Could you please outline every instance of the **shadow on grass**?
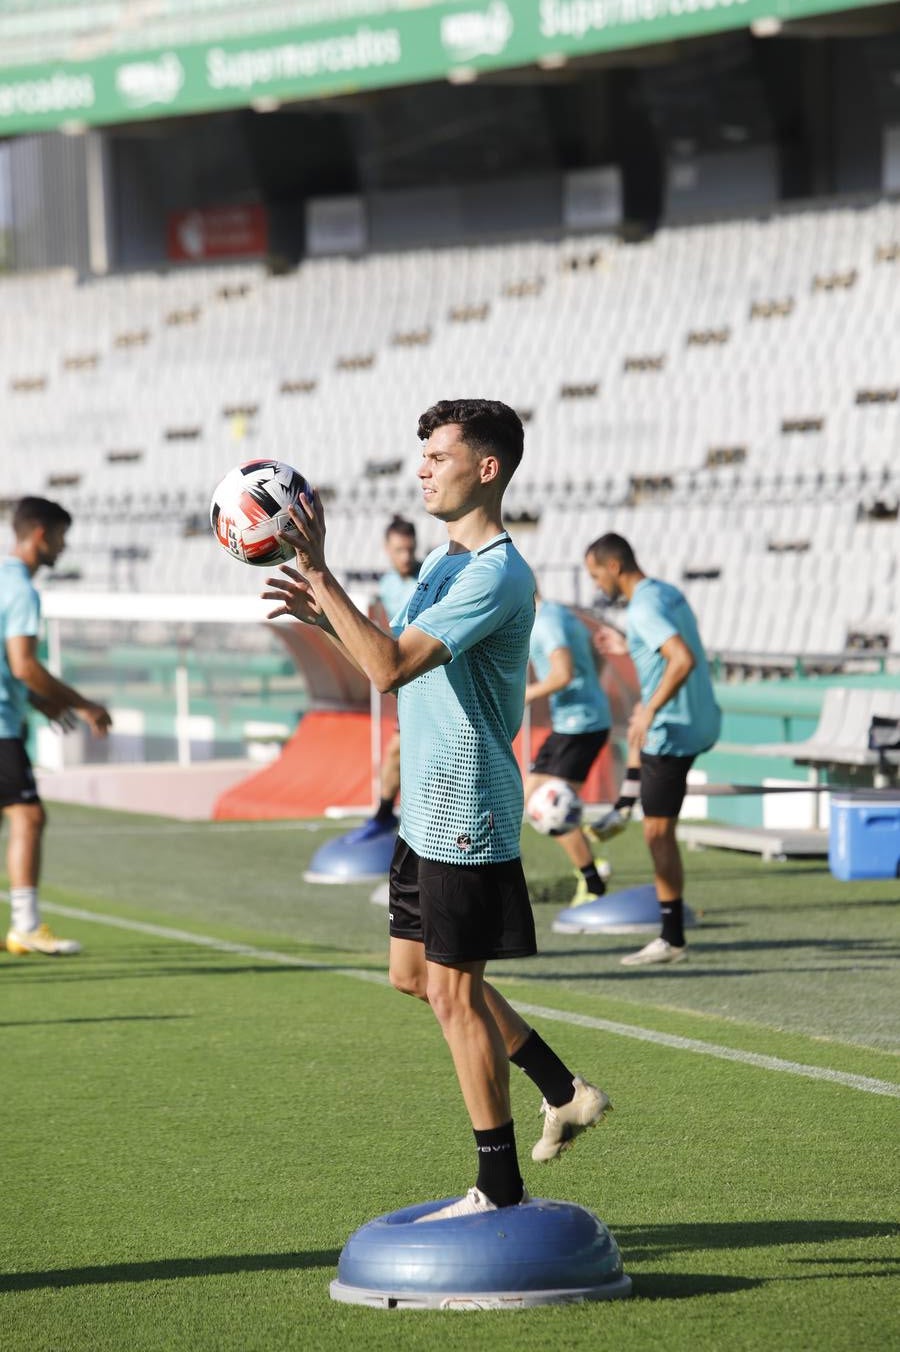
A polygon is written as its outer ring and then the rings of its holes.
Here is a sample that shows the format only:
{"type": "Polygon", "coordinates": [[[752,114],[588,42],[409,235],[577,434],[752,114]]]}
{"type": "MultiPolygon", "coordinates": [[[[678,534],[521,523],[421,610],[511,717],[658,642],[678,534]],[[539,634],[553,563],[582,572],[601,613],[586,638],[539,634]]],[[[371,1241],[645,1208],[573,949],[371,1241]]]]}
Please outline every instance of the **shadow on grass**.
{"type": "MultiPolygon", "coordinates": [[[[886,908],[896,908],[900,903],[897,896],[884,899],[860,898],[848,895],[843,898],[832,901],[815,900],[810,902],[794,904],[784,903],[779,899],[775,908],[780,913],[800,912],[812,915],[821,911],[838,910],[846,913],[851,908],[855,912],[861,909],[886,908]]],[[[741,910],[747,914],[762,913],[772,910],[772,906],[754,906],[750,904],[741,904],[741,910]]]]}
{"type": "Polygon", "coordinates": [[[385,965],[369,965],[364,961],[358,963],[351,961],[329,964],[303,960],[303,964],[270,962],[186,963],[175,966],[142,966],[113,968],[105,967],[93,968],[85,962],[61,970],[56,964],[18,969],[10,980],[34,984],[51,980],[55,983],[106,982],[152,978],[156,980],[200,976],[226,977],[240,975],[290,976],[297,977],[334,974],[354,970],[387,977],[385,965]]]}
{"type": "MultiPolygon", "coordinates": [[[[841,956],[887,958],[900,955],[900,945],[892,938],[861,938],[821,939],[814,937],[757,940],[737,938],[720,942],[707,940],[705,936],[712,929],[724,926],[703,924],[688,934],[688,947],[692,957],[702,958],[707,955],[722,953],[748,953],[789,952],[809,950],[841,956]]],[[[584,936],[586,940],[604,941],[592,945],[588,942],[576,948],[548,948],[544,956],[551,958],[580,957],[592,953],[598,956],[615,956],[620,952],[631,952],[640,947],[649,935],[636,934],[632,936],[611,935],[605,936],[599,931],[584,936]]]]}
{"type": "Polygon", "coordinates": [[[811,949],[827,954],[850,955],[857,957],[888,957],[900,952],[900,946],[893,940],[878,938],[845,938],[831,939],[808,936],[797,938],[776,938],[769,940],[737,940],[722,943],[705,942],[701,934],[690,943],[691,950],[699,955],[721,952],[745,952],[750,953],[774,951],[790,952],[811,949]]]}
{"type": "Polygon", "coordinates": [[[81,1286],[158,1281],[283,1270],[290,1271],[337,1266],[341,1250],[332,1249],[270,1254],[226,1255],[203,1258],[168,1259],[148,1262],[133,1262],[31,1272],[0,1274],[0,1292],[19,1292],[40,1289],[58,1289],[81,1286]]]}
{"type": "Polygon", "coordinates": [[[768,1279],[742,1277],[719,1274],[700,1274],[694,1273],[672,1274],[631,1274],[633,1285],[633,1299],[662,1300],[676,1300],[694,1298],[707,1295],[728,1294],[756,1289],[766,1284],[768,1279]]]}
{"type": "MultiPolygon", "coordinates": [[[[748,1248],[774,1248],[793,1245],[815,1245],[870,1238],[888,1239],[900,1236],[900,1227],[891,1222],[807,1220],[803,1221],[762,1221],[718,1223],[699,1223],[665,1226],[639,1226],[617,1225],[612,1227],[628,1268],[628,1262],[652,1261],[675,1253],[748,1248]]],[[[803,1255],[802,1262],[834,1262],[830,1255],[803,1255]]],[[[654,1280],[653,1275],[648,1273],[648,1280],[654,1280]]]]}
{"type": "Polygon", "coordinates": [[[159,1014],[157,1015],[129,1015],[86,1017],[0,1021],[0,1028],[19,1028],[40,1026],[63,1025],[99,1024],[126,1022],[152,1022],[190,1019],[195,1016],[184,1014],[159,1014]]]}
{"type": "MultiPolygon", "coordinates": [[[[900,1228],[871,1222],[763,1222],[646,1227],[617,1226],[615,1232],[624,1255],[626,1272],[630,1262],[652,1261],[677,1252],[824,1243],[863,1238],[888,1238],[900,1228]]],[[[0,1293],[126,1283],[179,1280],[257,1272],[288,1271],[337,1267],[341,1250],[333,1249],[269,1254],[228,1255],[110,1264],[0,1275],[0,1293]]],[[[632,1275],[636,1299],[684,1299],[713,1294],[726,1294],[758,1288],[772,1279],[714,1273],[649,1273],[632,1275]]],[[[803,1255],[803,1263],[865,1262],[873,1259],[845,1259],[803,1255]]],[[[850,1275],[888,1275],[882,1271],[850,1275]]]]}
{"type": "Polygon", "coordinates": [[[824,1247],[845,1241],[864,1239],[889,1240],[900,1234],[900,1228],[890,1222],[786,1221],[634,1227],[616,1226],[614,1232],[623,1254],[624,1268],[633,1279],[633,1294],[636,1299],[677,1300],[712,1294],[725,1294],[758,1288],[774,1280],[803,1281],[852,1279],[896,1276],[896,1259],[868,1254],[851,1257],[830,1254],[824,1247]],[[783,1259],[785,1264],[819,1267],[827,1270],[795,1275],[786,1270],[776,1275],[756,1278],[723,1274],[666,1272],[635,1273],[630,1265],[658,1261],[676,1254],[755,1248],[781,1248],[795,1245],[824,1246],[821,1252],[783,1259]]]}
{"type": "MultiPolygon", "coordinates": [[[[595,982],[604,984],[614,982],[632,983],[662,978],[670,982],[689,983],[691,978],[754,978],[772,971],[781,975],[787,969],[771,968],[730,968],[714,966],[702,967],[695,962],[689,965],[668,966],[653,965],[629,968],[622,971],[606,968],[588,972],[580,971],[523,971],[515,974],[529,981],[555,983],[595,982]]],[[[790,975],[809,971],[819,976],[825,970],[833,972],[833,968],[818,967],[804,968],[790,967],[790,975]]]]}

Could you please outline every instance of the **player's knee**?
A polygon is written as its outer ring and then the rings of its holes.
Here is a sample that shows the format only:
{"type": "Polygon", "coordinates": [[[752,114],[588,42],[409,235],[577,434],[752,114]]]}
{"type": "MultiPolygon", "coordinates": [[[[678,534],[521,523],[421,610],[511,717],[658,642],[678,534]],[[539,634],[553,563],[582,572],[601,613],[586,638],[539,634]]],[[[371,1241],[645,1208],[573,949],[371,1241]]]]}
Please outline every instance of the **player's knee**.
{"type": "Polygon", "coordinates": [[[46,813],[42,804],[38,803],[16,804],[14,811],[9,813],[11,835],[16,835],[33,837],[38,836],[42,833],[46,823],[46,813]]]}
{"type": "Polygon", "coordinates": [[[464,1013],[459,1001],[457,994],[444,983],[431,980],[427,988],[427,999],[440,1025],[445,1030],[464,1013]]]}
{"type": "Polygon", "coordinates": [[[655,848],[664,847],[675,838],[675,819],[655,817],[645,817],[643,821],[643,829],[645,841],[652,851],[655,848]]]}
{"type": "Polygon", "coordinates": [[[427,981],[424,973],[412,972],[407,969],[398,969],[390,968],[389,973],[389,980],[393,988],[401,993],[426,1001],[428,997],[427,990],[427,981]]]}

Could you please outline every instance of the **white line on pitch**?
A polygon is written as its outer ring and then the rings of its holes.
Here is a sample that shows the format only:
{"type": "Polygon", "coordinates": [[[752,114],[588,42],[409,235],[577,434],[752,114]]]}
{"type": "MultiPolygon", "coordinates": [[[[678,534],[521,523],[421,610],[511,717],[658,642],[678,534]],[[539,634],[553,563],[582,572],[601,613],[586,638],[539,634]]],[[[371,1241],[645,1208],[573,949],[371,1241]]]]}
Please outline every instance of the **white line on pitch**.
{"type": "MultiPolygon", "coordinates": [[[[823,1081],[882,1096],[900,1097],[900,1085],[887,1081],[731,1048],[704,1041],[529,1003],[511,1001],[521,1013],[585,1028],[777,1072],[823,1081]]],[[[322,970],[382,985],[389,984],[386,974],[353,967],[333,965],[179,929],[116,917],[43,901],[42,909],[66,918],[99,924],[295,968],[322,970]]]]}

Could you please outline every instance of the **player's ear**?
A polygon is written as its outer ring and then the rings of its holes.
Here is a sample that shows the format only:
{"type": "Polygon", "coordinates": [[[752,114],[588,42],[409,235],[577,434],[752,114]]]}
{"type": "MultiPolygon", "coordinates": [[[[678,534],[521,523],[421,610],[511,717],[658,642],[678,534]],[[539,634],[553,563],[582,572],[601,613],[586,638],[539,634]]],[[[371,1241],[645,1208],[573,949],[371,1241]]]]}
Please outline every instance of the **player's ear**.
{"type": "Polygon", "coordinates": [[[500,463],[498,458],[494,455],[484,455],[481,461],[481,483],[488,483],[494,482],[500,477],[500,463]]]}

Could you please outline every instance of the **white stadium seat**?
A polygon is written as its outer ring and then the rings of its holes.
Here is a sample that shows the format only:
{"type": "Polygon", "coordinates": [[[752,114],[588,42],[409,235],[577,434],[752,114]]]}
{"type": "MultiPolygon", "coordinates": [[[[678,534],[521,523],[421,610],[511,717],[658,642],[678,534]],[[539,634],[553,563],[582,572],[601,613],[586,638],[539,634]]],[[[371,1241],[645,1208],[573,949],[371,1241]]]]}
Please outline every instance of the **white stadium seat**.
{"type": "Polygon", "coordinates": [[[436,398],[474,393],[504,399],[527,415],[526,457],[507,497],[517,537],[549,594],[586,604],[592,597],[580,563],[585,544],[608,529],[627,535],[647,568],[686,586],[711,648],[752,653],[828,653],[897,630],[900,472],[895,469],[900,421],[900,345],[892,265],[877,252],[900,239],[900,202],[820,209],[666,230],[636,245],[596,236],[309,261],[287,276],[269,277],[259,265],[129,275],[82,283],[70,272],[0,279],[0,435],[7,503],[28,492],[58,497],[77,513],[68,562],[82,577],[59,585],[250,591],[260,576],[231,562],[204,536],[185,532],[204,518],[212,487],[233,463],[264,454],[292,462],[327,490],[333,562],[348,576],[381,570],[383,525],[396,509],[414,517],[428,546],[440,535],[421,511],[415,478],[417,414],[436,398]],[[127,571],[114,567],[112,552],[132,543],[148,554],[127,571]]]}

